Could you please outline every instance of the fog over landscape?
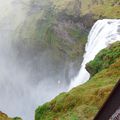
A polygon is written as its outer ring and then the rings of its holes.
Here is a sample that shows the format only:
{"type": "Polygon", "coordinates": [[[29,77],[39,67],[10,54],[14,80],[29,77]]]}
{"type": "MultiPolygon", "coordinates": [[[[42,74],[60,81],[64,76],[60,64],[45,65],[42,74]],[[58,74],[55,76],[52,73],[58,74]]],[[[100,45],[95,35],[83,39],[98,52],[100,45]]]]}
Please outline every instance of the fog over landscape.
{"type": "MultiPolygon", "coordinates": [[[[31,11],[31,2],[33,5],[33,1],[27,0],[21,1],[23,0],[7,0],[5,1],[1,0],[0,9],[1,12],[0,17],[0,110],[6,112],[8,115],[13,116],[19,116],[23,117],[24,120],[33,120],[34,116],[34,112],[36,108],[37,107],[41,104],[51,99],[57,95],[59,93],[66,90],[68,86],[62,83],[61,83],[60,75],[59,74],[55,75],[54,69],[52,65],[52,59],[50,55],[49,54],[49,50],[40,53],[35,51],[36,52],[32,52],[31,48],[27,48],[27,44],[22,43],[20,37],[20,30],[28,16],[34,12],[35,11],[33,7],[31,11]],[[51,76],[54,75],[54,77],[51,76]]],[[[28,39],[28,44],[33,44],[29,41],[28,39]]],[[[63,78],[66,76],[62,76],[61,78],[63,78]]],[[[41,1],[43,5],[43,3],[45,2],[41,1]]]]}

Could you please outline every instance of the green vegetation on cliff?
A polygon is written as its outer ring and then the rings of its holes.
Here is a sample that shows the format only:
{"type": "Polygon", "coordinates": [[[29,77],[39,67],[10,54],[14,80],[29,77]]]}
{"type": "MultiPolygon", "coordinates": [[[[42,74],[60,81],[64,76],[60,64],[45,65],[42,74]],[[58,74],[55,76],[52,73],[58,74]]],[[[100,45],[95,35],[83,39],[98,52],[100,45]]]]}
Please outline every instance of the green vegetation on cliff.
{"type": "MultiPolygon", "coordinates": [[[[59,65],[64,64],[61,71],[64,70],[65,69],[69,69],[69,64],[73,64],[72,70],[76,73],[77,73],[79,69],[78,64],[81,64],[81,62],[83,58],[84,48],[87,38],[89,31],[93,25],[96,20],[103,18],[120,18],[120,10],[119,8],[120,4],[120,0],[43,0],[45,1],[34,0],[31,4],[29,12],[27,17],[23,24],[21,24],[19,33],[18,38],[20,38],[16,44],[21,47],[22,45],[22,50],[17,53],[20,53],[18,57],[22,58],[22,57],[25,53],[29,54],[33,57],[32,53],[34,53],[34,55],[45,52],[49,52],[50,58],[47,59],[52,59],[52,62],[54,62],[53,68],[55,68],[55,71],[60,71],[59,69],[59,65]]],[[[18,46],[17,49],[19,48],[18,46]]]]}
{"type": "Polygon", "coordinates": [[[82,13],[85,14],[91,12],[94,16],[96,19],[103,18],[113,18],[117,19],[115,18],[120,18],[120,8],[119,10],[120,4],[120,0],[82,0],[83,5],[82,8],[82,13]]]}
{"type": "Polygon", "coordinates": [[[87,71],[91,74],[91,76],[95,75],[95,74],[104,69],[109,67],[110,65],[116,61],[116,59],[120,57],[120,42],[118,42],[114,43],[114,44],[109,46],[108,48],[101,50],[101,52],[99,52],[99,53],[93,61],[89,62],[86,66],[87,71]]]}
{"type": "Polygon", "coordinates": [[[19,117],[15,117],[15,118],[12,119],[14,120],[23,120],[19,117]]]}
{"type": "MultiPolygon", "coordinates": [[[[100,52],[93,61],[94,63],[98,57],[104,55],[106,59],[106,61],[101,61],[104,59],[100,59],[100,61],[104,64],[105,62],[105,66],[102,66],[101,65],[101,70],[96,73],[88,82],[73,89],[69,92],[67,93],[63,93],[58,96],[50,102],[47,103],[42,106],[38,107],[38,108],[35,113],[35,120],[92,120],[100,108],[103,104],[110,93],[113,87],[119,79],[120,77],[120,42],[116,42],[100,52]],[[106,66],[107,63],[107,68],[106,66]]],[[[94,66],[93,68],[97,67],[93,65],[91,66],[94,66]]],[[[93,70],[94,72],[94,69],[91,69],[91,71],[93,70]]]]}
{"type": "Polygon", "coordinates": [[[47,32],[46,31],[46,35],[44,41],[46,45],[52,49],[54,49],[56,51],[56,55],[58,53],[59,56],[60,52],[63,59],[63,56],[66,56],[68,61],[71,60],[75,60],[79,56],[83,54],[84,54],[84,48],[86,41],[87,37],[87,33],[81,32],[80,29],[78,29],[73,27],[69,28],[71,27],[67,28],[69,27],[66,28],[62,26],[64,25],[61,24],[61,28],[64,29],[64,32],[62,31],[56,31],[53,29],[49,28],[47,32]],[[57,34],[65,34],[63,33],[67,31],[67,35],[65,36],[61,36],[57,34]]]}
{"type": "Polygon", "coordinates": [[[119,10],[120,4],[120,0],[64,0],[60,1],[56,0],[51,0],[53,3],[56,9],[56,10],[60,11],[62,10],[67,11],[65,12],[69,15],[73,15],[73,16],[77,15],[78,16],[82,16],[90,13],[93,14],[96,19],[103,18],[120,18],[120,8],[119,10]]]}

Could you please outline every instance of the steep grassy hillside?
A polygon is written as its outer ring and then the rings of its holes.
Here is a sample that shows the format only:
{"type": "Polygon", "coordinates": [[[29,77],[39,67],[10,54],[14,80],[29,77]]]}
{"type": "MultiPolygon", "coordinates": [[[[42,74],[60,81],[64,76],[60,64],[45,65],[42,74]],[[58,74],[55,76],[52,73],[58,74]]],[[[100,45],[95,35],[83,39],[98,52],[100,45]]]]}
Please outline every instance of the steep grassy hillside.
{"type": "Polygon", "coordinates": [[[101,64],[102,61],[103,65],[102,67],[99,63],[97,67],[96,65],[89,63],[88,65],[93,67],[94,69],[91,69],[91,71],[95,71],[93,70],[98,67],[98,66],[101,67],[100,71],[97,71],[95,75],[86,83],[73,89],[69,92],[67,93],[63,93],[58,96],[50,102],[47,103],[42,106],[38,107],[38,108],[35,113],[35,120],[92,120],[95,115],[103,104],[106,99],[110,93],[113,87],[119,79],[120,77],[120,42],[116,42],[100,52],[92,62],[96,62],[96,58],[98,61],[98,57],[101,64]],[[107,59],[104,63],[104,59],[102,59],[102,58],[106,58],[107,59]],[[103,56],[104,53],[104,57],[99,58],[101,57],[99,56],[103,56]],[[110,58],[107,57],[110,56],[110,58]],[[107,68],[106,66],[107,64],[107,68]]]}

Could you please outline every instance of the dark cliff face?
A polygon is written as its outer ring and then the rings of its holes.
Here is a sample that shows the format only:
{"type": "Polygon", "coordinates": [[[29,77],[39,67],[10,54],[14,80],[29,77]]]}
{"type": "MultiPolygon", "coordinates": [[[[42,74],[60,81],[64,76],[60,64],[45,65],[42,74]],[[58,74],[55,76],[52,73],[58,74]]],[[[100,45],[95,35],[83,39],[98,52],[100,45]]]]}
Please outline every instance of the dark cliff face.
{"type": "Polygon", "coordinates": [[[34,74],[34,76],[31,76],[33,82],[33,80],[37,83],[47,76],[51,79],[51,81],[57,85],[60,78],[63,87],[68,86],[70,82],[70,78],[74,77],[77,73],[79,71],[79,67],[83,59],[84,49],[87,39],[88,34],[92,26],[97,19],[106,18],[114,18],[119,17],[119,2],[112,0],[111,1],[105,0],[91,0],[85,1],[87,0],[65,0],[61,1],[53,0],[50,1],[46,0],[44,2],[35,0],[31,2],[27,16],[25,20],[19,27],[17,30],[18,32],[17,37],[17,41],[13,42],[16,48],[15,51],[17,51],[17,56],[19,59],[18,64],[23,67],[23,69],[29,68],[34,74]]]}
{"type": "MultiPolygon", "coordinates": [[[[37,0],[34,4],[33,2],[30,8],[28,16],[24,22],[19,28],[18,33],[18,40],[14,42],[15,48],[17,52],[17,56],[19,59],[18,64],[23,65],[23,68],[29,61],[29,66],[28,66],[32,71],[36,71],[35,75],[33,76],[39,76],[35,79],[41,78],[45,78],[47,76],[52,80],[53,78],[53,84],[55,79],[57,80],[58,79],[62,77],[62,81],[61,82],[63,86],[65,85],[69,85],[69,81],[71,77],[73,77],[77,74],[78,70],[83,58],[85,44],[86,44],[88,32],[91,26],[92,26],[92,22],[90,25],[87,21],[84,20],[92,17],[92,15],[87,15],[82,18],[79,17],[75,15],[71,15],[67,14],[64,10],[57,11],[57,13],[52,3],[45,3],[43,8],[40,4],[40,7],[37,0]],[[39,66],[36,65],[39,64],[39,66]],[[37,4],[37,9],[36,7],[37,4]]],[[[56,80],[55,83],[57,84],[56,80]]]]}

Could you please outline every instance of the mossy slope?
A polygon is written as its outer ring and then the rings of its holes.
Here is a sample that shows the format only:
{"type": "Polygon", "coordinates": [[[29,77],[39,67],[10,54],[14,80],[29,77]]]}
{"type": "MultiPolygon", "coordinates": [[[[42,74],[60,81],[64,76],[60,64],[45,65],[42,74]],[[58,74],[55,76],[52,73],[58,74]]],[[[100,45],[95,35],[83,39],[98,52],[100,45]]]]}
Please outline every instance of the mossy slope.
{"type": "MultiPolygon", "coordinates": [[[[110,64],[108,64],[107,68],[105,67],[102,68],[101,71],[99,71],[85,84],[77,87],[73,89],[69,92],[67,93],[63,93],[58,96],[50,102],[45,104],[42,106],[38,107],[38,108],[35,113],[35,120],[92,120],[95,115],[103,104],[106,99],[110,93],[113,87],[119,79],[120,77],[120,52],[118,52],[117,58],[113,56],[117,55],[116,54],[116,48],[118,51],[120,50],[120,42],[116,42],[111,46],[103,50],[98,54],[94,60],[95,61],[98,56],[103,54],[105,50],[106,51],[110,51],[109,54],[114,58],[107,61],[112,63],[110,64]]],[[[108,54],[108,52],[107,54],[106,52],[106,57],[108,54]]]]}

